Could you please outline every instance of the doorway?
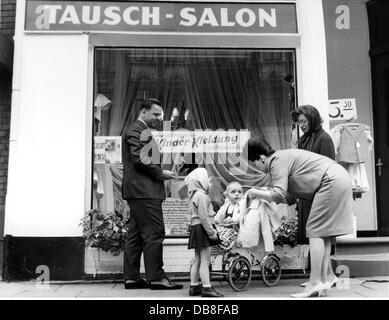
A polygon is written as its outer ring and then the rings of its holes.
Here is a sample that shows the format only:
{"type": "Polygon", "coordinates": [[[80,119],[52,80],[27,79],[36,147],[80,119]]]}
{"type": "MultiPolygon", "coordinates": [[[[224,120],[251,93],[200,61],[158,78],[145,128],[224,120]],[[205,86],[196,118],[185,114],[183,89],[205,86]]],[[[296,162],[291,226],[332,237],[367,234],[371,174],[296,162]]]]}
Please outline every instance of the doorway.
{"type": "Polygon", "coordinates": [[[372,58],[372,75],[373,97],[373,107],[375,134],[375,155],[376,173],[377,193],[378,225],[378,230],[379,236],[389,236],[389,200],[388,196],[389,192],[389,113],[389,51],[388,53],[372,58]]]}
{"type": "Polygon", "coordinates": [[[376,180],[377,190],[378,236],[389,236],[389,133],[389,39],[389,35],[387,31],[389,28],[389,3],[385,1],[374,0],[367,3],[367,7],[369,20],[370,38],[370,49],[372,77],[372,92],[373,104],[374,126],[375,150],[376,180]]]}

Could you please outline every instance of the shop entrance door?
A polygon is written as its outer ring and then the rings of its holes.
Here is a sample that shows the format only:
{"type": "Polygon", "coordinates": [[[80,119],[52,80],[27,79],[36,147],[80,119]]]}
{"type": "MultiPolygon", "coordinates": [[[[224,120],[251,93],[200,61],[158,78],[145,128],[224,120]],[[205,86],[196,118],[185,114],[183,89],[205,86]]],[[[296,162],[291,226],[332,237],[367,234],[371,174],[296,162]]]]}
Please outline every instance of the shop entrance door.
{"type": "Polygon", "coordinates": [[[389,236],[389,138],[389,35],[387,31],[389,27],[389,2],[382,0],[367,1],[367,8],[369,21],[370,41],[370,54],[371,58],[373,111],[374,119],[375,153],[376,176],[377,198],[378,224],[378,236],[389,236]]]}
{"type": "Polygon", "coordinates": [[[389,52],[372,58],[372,75],[374,124],[375,140],[376,181],[377,185],[377,199],[378,221],[378,228],[379,236],[389,236],[389,149],[389,65],[389,52]]]}

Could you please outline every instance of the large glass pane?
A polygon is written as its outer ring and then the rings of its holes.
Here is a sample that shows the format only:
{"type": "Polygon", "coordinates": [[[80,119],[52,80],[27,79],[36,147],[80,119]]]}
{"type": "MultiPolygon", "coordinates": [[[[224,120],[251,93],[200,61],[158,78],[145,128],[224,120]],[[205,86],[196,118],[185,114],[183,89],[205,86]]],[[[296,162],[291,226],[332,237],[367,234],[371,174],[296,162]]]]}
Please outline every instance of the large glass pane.
{"type": "MultiPolygon", "coordinates": [[[[164,129],[173,131],[186,129],[192,132],[199,129],[245,131],[251,136],[264,136],[276,150],[290,147],[291,129],[290,111],[295,106],[295,59],[293,50],[252,50],[135,48],[117,49],[96,49],[95,60],[95,118],[94,206],[99,208],[104,212],[116,211],[126,216],[130,213],[127,205],[121,198],[121,184],[120,137],[127,126],[137,118],[140,105],[145,98],[159,98],[164,108],[164,129]]],[[[220,159],[213,154],[212,162],[202,160],[216,180],[211,196],[216,203],[222,201],[222,192],[228,182],[236,180],[247,186],[260,183],[263,179],[254,168],[249,168],[247,174],[238,176],[231,174],[231,169],[235,164],[240,150],[229,158],[220,159]]],[[[198,154],[189,150],[178,154],[183,162],[178,175],[185,176],[190,169],[199,164],[198,154]]],[[[167,183],[168,202],[177,199],[176,189],[180,180],[167,183]]],[[[171,161],[163,165],[169,169],[173,165],[171,161]]],[[[170,233],[179,235],[183,230],[170,233]]]]}

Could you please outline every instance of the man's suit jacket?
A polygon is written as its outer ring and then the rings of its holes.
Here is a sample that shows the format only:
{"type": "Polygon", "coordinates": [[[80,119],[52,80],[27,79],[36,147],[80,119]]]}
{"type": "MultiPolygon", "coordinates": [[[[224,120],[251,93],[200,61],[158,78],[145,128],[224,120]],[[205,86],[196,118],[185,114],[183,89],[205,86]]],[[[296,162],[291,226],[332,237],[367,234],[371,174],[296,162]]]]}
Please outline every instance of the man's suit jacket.
{"type": "Polygon", "coordinates": [[[165,199],[165,189],[162,177],[162,170],[160,164],[160,155],[157,143],[151,134],[150,130],[145,123],[137,119],[125,132],[122,138],[122,153],[123,171],[122,194],[123,199],[165,199]]]}

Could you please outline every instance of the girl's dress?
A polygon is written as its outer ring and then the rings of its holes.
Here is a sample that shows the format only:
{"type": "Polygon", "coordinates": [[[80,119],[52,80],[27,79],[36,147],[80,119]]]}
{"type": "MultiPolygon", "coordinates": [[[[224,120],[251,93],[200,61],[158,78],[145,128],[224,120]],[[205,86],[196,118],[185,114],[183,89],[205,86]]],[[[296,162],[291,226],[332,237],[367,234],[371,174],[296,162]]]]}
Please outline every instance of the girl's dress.
{"type": "Polygon", "coordinates": [[[206,170],[202,168],[198,168],[192,172],[186,177],[185,182],[187,184],[188,188],[190,220],[188,249],[200,249],[214,245],[219,242],[211,239],[217,236],[214,219],[215,213],[212,206],[211,201],[207,193],[209,188],[208,183],[208,176],[206,170]]]}

